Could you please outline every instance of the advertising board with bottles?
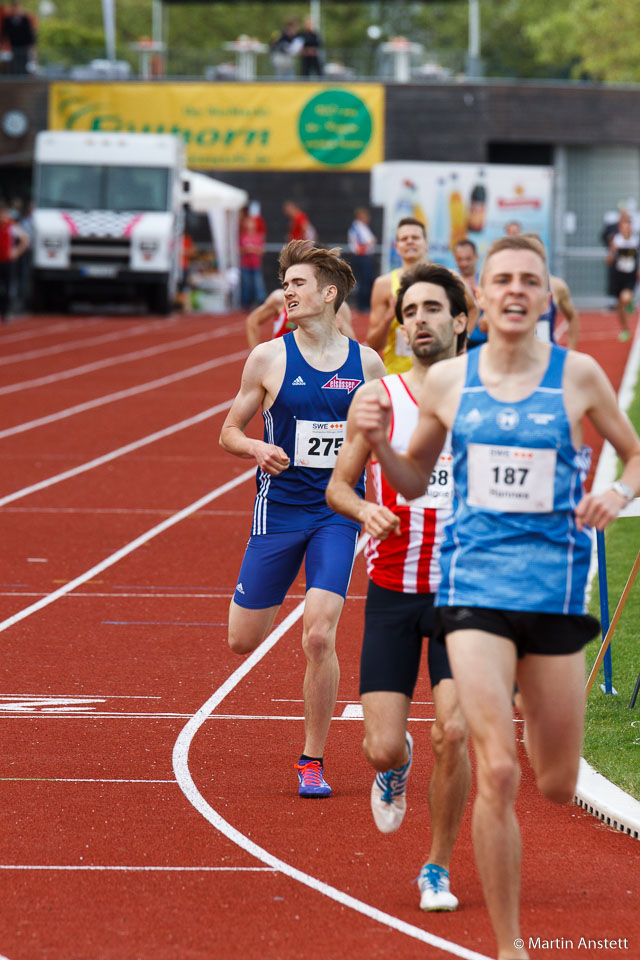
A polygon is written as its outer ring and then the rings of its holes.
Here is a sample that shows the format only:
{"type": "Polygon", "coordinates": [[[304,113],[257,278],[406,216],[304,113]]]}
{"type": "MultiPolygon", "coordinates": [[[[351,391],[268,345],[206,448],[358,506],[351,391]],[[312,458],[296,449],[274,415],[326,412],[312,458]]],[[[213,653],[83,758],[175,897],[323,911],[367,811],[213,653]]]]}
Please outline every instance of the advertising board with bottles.
{"type": "Polygon", "coordinates": [[[524,232],[537,232],[547,247],[550,241],[552,210],[552,168],[539,166],[440,163],[391,161],[374,166],[371,175],[371,204],[383,207],[383,252],[381,268],[383,273],[401,264],[394,247],[395,228],[399,220],[408,216],[415,217],[425,223],[429,239],[429,259],[455,269],[453,248],[459,240],[467,237],[475,243],[481,260],[490,242],[504,234],[506,223],[517,220],[524,232]]]}

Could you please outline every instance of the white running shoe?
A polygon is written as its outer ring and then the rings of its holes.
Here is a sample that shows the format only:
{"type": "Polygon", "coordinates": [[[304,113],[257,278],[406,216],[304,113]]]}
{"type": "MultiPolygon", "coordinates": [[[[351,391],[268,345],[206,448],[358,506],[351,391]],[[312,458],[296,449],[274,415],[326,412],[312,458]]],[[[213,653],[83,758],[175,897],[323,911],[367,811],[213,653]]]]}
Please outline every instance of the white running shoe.
{"type": "Polygon", "coordinates": [[[378,772],[372,785],[371,794],[371,808],[376,826],[381,832],[386,834],[394,832],[400,827],[406,811],[406,788],[412,761],[413,739],[407,731],[406,741],[409,752],[409,759],[403,767],[383,772],[378,772]]]}
{"type": "Polygon", "coordinates": [[[449,873],[443,868],[435,864],[427,863],[421,869],[418,881],[421,894],[420,909],[427,911],[454,911],[458,906],[458,900],[449,890],[449,873]]]}

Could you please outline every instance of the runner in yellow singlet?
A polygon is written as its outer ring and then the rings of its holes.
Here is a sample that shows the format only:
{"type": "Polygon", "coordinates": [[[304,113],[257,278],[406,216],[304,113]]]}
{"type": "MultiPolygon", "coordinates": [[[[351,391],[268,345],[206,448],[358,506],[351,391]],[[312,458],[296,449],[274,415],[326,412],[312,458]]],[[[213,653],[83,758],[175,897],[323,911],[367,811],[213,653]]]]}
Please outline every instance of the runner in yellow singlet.
{"type": "MultiPolygon", "coordinates": [[[[411,368],[411,357],[395,315],[395,306],[397,295],[403,275],[422,262],[427,262],[428,245],[425,225],[418,219],[411,217],[405,217],[398,222],[395,243],[396,249],[402,260],[401,267],[380,276],[375,280],[372,291],[369,325],[366,339],[366,343],[381,354],[387,373],[403,373],[411,368]]],[[[478,312],[475,300],[472,295],[468,293],[468,333],[475,327],[478,312]]]]}

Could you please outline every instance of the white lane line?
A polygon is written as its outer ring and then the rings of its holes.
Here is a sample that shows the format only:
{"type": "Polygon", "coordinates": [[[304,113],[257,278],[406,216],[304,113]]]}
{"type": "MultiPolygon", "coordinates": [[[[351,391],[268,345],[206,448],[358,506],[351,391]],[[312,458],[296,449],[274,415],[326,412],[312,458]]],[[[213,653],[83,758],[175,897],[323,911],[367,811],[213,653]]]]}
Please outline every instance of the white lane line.
{"type": "Polygon", "coordinates": [[[66,380],[99,370],[185,348],[217,339],[229,333],[230,328],[224,327],[211,332],[199,333],[183,339],[157,345],[128,353],[105,358],[51,374],[10,384],[0,387],[0,395],[6,395],[66,380]]]}
{"type": "Polygon", "coordinates": [[[228,492],[255,475],[255,468],[252,468],[200,498],[144,533],[88,570],[28,607],[24,608],[0,623],[0,633],[71,592],[77,587],[114,565],[146,543],[192,514],[202,507],[228,492]]]}
{"type": "MultiPolygon", "coordinates": [[[[48,711],[13,712],[6,710],[0,711],[0,724],[3,720],[12,719],[64,720],[93,718],[102,719],[189,719],[192,715],[188,713],[174,713],[166,712],[150,713],[86,711],[81,708],[69,708],[66,710],[48,711]]],[[[207,718],[209,722],[218,721],[266,721],[270,722],[279,721],[304,721],[304,715],[234,715],[216,714],[207,718]]],[[[362,721],[362,716],[334,716],[331,723],[362,721]]],[[[410,717],[408,723],[434,722],[434,718],[418,718],[410,717]]]]}
{"type": "MultiPolygon", "coordinates": [[[[27,694],[2,694],[0,697],[0,702],[4,701],[25,700],[34,700],[49,701],[55,696],[50,694],[43,697],[39,695],[27,694]]],[[[162,699],[161,695],[126,695],[108,694],[108,699],[140,699],[144,700],[157,699],[162,699]]],[[[87,694],[81,699],[98,699],[104,702],[105,698],[105,694],[93,695],[87,694]]],[[[70,696],[66,694],[59,696],[70,696]]]]}
{"type": "MultiPolygon", "coordinates": [[[[289,877],[335,901],[340,904],[409,936],[465,960],[491,960],[488,957],[432,934],[427,931],[399,919],[349,895],[286,863],[255,843],[225,820],[209,804],[197,789],[189,769],[189,749],[194,736],[216,707],[272,648],[277,642],[303,615],[304,602],[296,607],[289,615],[237,669],[193,716],[181,732],[175,744],[173,752],[173,768],[179,785],[188,800],[214,828],[251,855],[289,877]]],[[[363,546],[364,536],[359,546],[363,546]]]]}
{"type": "MultiPolygon", "coordinates": [[[[228,599],[233,592],[234,586],[224,591],[212,591],[200,593],[153,593],[137,592],[131,593],[114,591],[112,592],[74,591],[74,598],[132,598],[137,599],[141,598],[182,599],[209,599],[223,597],[228,599]]],[[[48,595],[42,591],[0,591],[0,597],[40,597],[48,595]]],[[[288,593],[288,599],[299,599],[304,595],[288,593]]],[[[367,598],[363,595],[350,597],[348,599],[363,600],[367,598]]]]}
{"type": "Polygon", "coordinates": [[[149,324],[142,324],[126,329],[121,329],[94,337],[83,339],[70,340],[62,343],[30,350],[20,353],[10,354],[0,358],[0,365],[4,365],[31,360],[89,346],[96,346],[102,344],[140,335],[146,332],[153,332],[164,325],[160,321],[149,324]]]}
{"type": "Polygon", "coordinates": [[[266,867],[201,866],[129,866],[93,865],[57,865],[35,864],[0,864],[0,870],[73,871],[105,871],[128,872],[201,872],[254,872],[271,873],[275,872],[274,868],[266,867]]]}
{"type": "Polygon", "coordinates": [[[38,427],[55,422],[110,403],[156,389],[200,374],[220,366],[230,364],[245,358],[249,354],[247,349],[219,357],[154,380],[145,382],[133,387],[111,393],[30,421],[22,423],[0,431],[0,439],[19,434],[38,427]]]}
{"type": "Polygon", "coordinates": [[[43,777],[0,777],[0,782],[51,782],[74,783],[98,783],[149,784],[172,784],[177,785],[175,779],[125,779],[103,778],[65,778],[43,777]]]}
{"type": "Polygon", "coordinates": [[[109,452],[83,464],[47,478],[0,498],[0,507],[38,491],[95,468],[126,454],[178,432],[212,417],[230,407],[234,400],[230,399],[205,410],[200,413],[109,452]]]}
{"type": "Polygon", "coordinates": [[[85,328],[90,325],[94,325],[100,322],[104,322],[106,318],[94,317],[89,319],[85,318],[75,321],[62,321],[41,326],[31,327],[29,329],[8,333],[3,332],[1,338],[2,343],[9,343],[49,336],[68,330],[73,329],[85,328]]]}

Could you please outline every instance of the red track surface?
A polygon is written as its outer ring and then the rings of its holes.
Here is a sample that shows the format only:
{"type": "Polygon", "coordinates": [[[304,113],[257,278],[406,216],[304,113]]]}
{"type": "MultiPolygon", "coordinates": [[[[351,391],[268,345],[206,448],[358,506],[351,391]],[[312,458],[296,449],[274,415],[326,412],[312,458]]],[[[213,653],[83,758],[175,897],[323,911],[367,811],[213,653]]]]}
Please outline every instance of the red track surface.
{"type": "MultiPolygon", "coordinates": [[[[2,725],[0,897],[0,954],[12,960],[300,960],[494,956],[494,946],[473,861],[467,812],[452,863],[452,882],[462,907],[453,915],[421,914],[415,878],[428,850],[426,786],[432,761],[428,738],[431,694],[426,680],[420,682],[411,718],[417,755],[408,790],[408,813],[400,833],[385,838],[376,831],[369,812],[370,771],[360,753],[361,721],[341,717],[347,704],[355,704],[366,573],[359,559],[337,639],[343,677],[326,753],[326,771],[335,793],[328,802],[299,801],[293,764],[302,746],[300,620],[242,677],[233,674],[244,662],[227,651],[225,616],[248,532],[254,487],[246,479],[89,577],[91,569],[166,519],[245,472],[250,464],[225,455],[216,444],[225,409],[209,418],[58,482],[14,498],[2,508],[3,565],[0,574],[0,613],[3,653],[0,719],[2,725]],[[217,690],[213,708],[190,720],[217,690]]],[[[25,318],[0,334],[0,499],[232,399],[239,381],[245,339],[240,317],[190,317],[163,321],[134,318],[25,318]],[[132,392],[62,417],[60,412],[124,390],[132,392]],[[179,378],[179,372],[212,361],[210,368],[179,378]],[[26,429],[20,426],[54,414],[52,421],[26,429]],[[144,354],[164,344],[176,349],[144,354]],[[163,377],[165,384],[138,389],[163,377]]],[[[524,843],[523,936],[542,939],[531,956],[608,957],[610,949],[584,946],[579,938],[620,941],[618,955],[640,958],[639,845],[573,807],[555,808],[536,795],[525,756],[518,808],[524,843]]],[[[630,346],[618,344],[613,316],[583,316],[581,349],[595,354],[618,386],[630,346]]],[[[302,580],[285,603],[279,623],[301,602],[302,580]]]]}

